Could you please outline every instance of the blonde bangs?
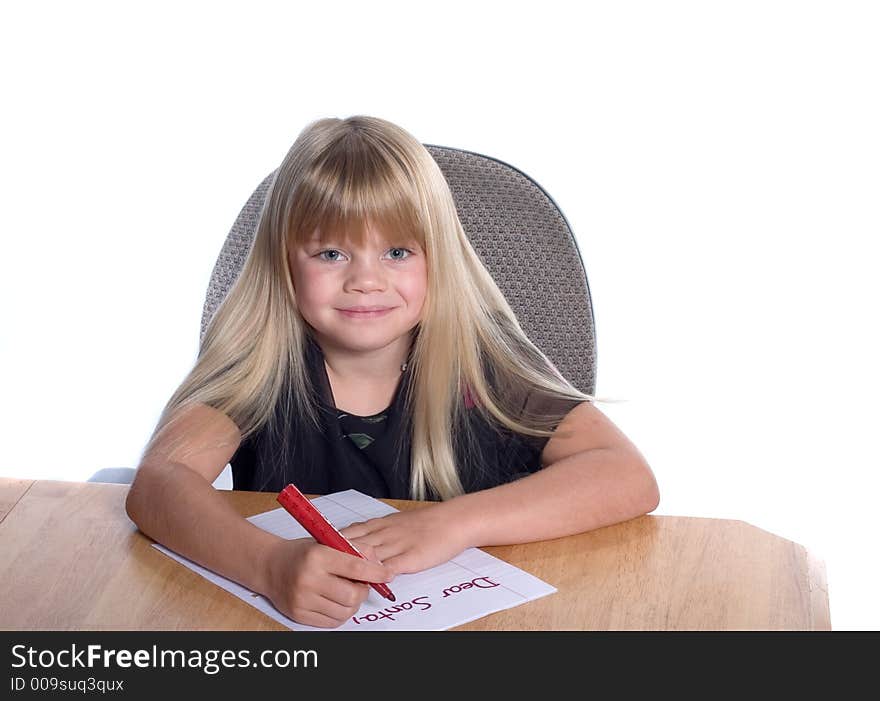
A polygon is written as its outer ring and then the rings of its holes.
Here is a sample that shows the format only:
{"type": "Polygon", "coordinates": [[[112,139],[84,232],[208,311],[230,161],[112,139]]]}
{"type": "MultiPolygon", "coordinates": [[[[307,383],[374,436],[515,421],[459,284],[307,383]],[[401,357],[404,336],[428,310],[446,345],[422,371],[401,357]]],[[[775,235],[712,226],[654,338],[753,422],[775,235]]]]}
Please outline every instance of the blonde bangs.
{"type": "Polygon", "coordinates": [[[290,247],[302,245],[311,240],[317,231],[320,243],[344,241],[362,245],[370,229],[380,232],[392,245],[415,241],[425,250],[426,232],[419,211],[419,198],[408,173],[402,166],[402,156],[380,148],[366,140],[341,138],[334,143],[329,152],[306,172],[291,197],[290,217],[286,222],[285,239],[290,247]]]}

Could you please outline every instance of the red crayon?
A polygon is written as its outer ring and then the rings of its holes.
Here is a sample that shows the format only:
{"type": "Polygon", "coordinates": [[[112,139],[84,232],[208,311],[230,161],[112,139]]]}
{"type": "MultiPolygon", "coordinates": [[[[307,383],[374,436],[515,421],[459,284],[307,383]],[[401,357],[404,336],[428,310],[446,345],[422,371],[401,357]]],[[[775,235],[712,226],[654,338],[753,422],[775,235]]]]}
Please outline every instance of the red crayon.
{"type": "MultiPolygon", "coordinates": [[[[289,484],[278,495],[277,500],[309,533],[317,542],[345,553],[366,559],[317,509],[293,484],[289,484]]],[[[383,583],[370,583],[371,587],[385,598],[393,602],[396,598],[388,587],[383,583]]]]}

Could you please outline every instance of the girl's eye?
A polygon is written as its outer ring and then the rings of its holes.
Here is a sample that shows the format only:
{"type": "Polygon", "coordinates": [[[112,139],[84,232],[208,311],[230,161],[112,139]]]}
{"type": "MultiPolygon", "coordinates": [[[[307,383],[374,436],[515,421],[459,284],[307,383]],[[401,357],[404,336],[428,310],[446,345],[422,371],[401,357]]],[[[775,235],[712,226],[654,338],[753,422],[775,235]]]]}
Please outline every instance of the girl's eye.
{"type": "MultiPolygon", "coordinates": [[[[335,249],[328,249],[318,253],[317,256],[322,260],[330,262],[335,262],[341,259],[340,256],[342,256],[341,252],[335,249]]],[[[390,248],[389,250],[392,260],[400,261],[405,260],[413,253],[408,249],[400,247],[390,248]]]]}
{"type": "Polygon", "coordinates": [[[393,260],[404,260],[409,257],[412,253],[409,249],[403,248],[393,248],[389,250],[393,254],[395,251],[403,253],[407,255],[400,256],[396,256],[392,255],[393,260]]]}

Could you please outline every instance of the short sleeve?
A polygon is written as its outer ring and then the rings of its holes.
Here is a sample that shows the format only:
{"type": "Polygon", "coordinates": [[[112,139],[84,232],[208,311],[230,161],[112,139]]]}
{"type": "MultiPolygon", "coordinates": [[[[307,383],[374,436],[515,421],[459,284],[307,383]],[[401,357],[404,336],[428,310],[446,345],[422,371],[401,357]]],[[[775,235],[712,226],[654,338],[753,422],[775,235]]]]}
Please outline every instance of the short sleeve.
{"type": "Polygon", "coordinates": [[[233,489],[237,490],[254,491],[254,484],[256,472],[256,461],[255,446],[257,434],[253,435],[242,441],[230,460],[230,464],[233,480],[233,489]]]}
{"type": "MultiPolygon", "coordinates": [[[[550,436],[535,436],[510,432],[509,437],[509,446],[503,458],[510,468],[521,476],[541,470],[541,456],[546,445],[550,441],[550,436]]],[[[528,422],[528,417],[539,416],[556,416],[560,417],[553,427],[554,431],[569,412],[585,400],[569,399],[552,396],[536,391],[530,391],[527,396],[519,419],[524,422],[528,422]]]]}

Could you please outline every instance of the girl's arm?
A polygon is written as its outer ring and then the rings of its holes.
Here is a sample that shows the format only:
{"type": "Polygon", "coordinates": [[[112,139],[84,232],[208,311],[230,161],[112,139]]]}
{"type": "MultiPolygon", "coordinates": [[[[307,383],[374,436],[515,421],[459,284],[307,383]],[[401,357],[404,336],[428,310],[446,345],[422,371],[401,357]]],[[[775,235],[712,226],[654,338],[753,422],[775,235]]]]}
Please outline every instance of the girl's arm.
{"type": "Polygon", "coordinates": [[[368,586],[357,581],[386,582],[393,576],[389,570],[376,563],[349,556],[306,539],[288,541],[260,529],[236,512],[229,503],[212,485],[239,445],[240,435],[234,423],[222,414],[206,406],[191,409],[175,430],[144,456],[126,500],[126,512],[141,531],[161,544],[215,572],[267,597],[286,615],[306,625],[330,627],[338,625],[355,613],[369,591],[368,586]],[[175,436],[186,436],[185,444],[175,451],[167,450],[175,436]]]}
{"type": "Polygon", "coordinates": [[[343,534],[374,546],[377,557],[398,572],[413,572],[444,562],[468,547],[523,543],[571,535],[627,520],[652,511],[659,503],[659,493],[653,473],[642,455],[615,425],[589,402],[583,402],[570,411],[546,445],[542,455],[542,469],[524,478],[493,488],[464,495],[432,506],[350,526],[343,534]]]}
{"type": "Polygon", "coordinates": [[[542,455],[542,469],[520,480],[491,489],[462,496],[449,502],[450,512],[455,511],[471,531],[471,538],[483,545],[498,545],[544,540],[587,531],[631,519],[654,510],[659,502],[659,491],[651,468],[632,442],[590,402],[583,402],[570,411],[546,445],[542,455]]]}

